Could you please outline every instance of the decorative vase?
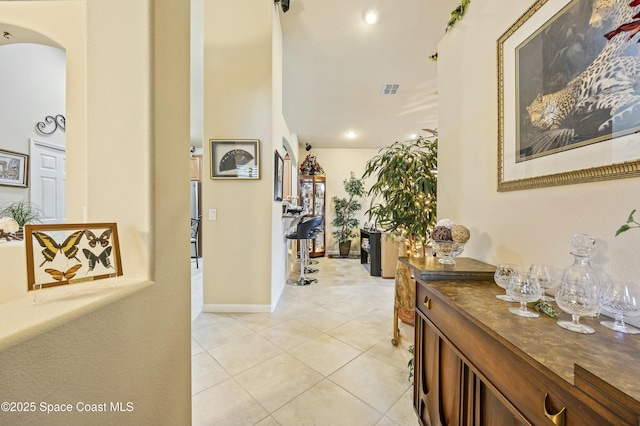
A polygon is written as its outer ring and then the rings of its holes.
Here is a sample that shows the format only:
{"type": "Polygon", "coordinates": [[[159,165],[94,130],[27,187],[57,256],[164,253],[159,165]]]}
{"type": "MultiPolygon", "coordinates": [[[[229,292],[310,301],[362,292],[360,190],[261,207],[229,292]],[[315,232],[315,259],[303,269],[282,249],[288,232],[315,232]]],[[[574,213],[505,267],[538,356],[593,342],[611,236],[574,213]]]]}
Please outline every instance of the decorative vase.
{"type": "Polygon", "coordinates": [[[339,243],[339,254],[341,258],[345,258],[349,256],[351,245],[351,240],[350,240],[343,242],[339,243]]]}

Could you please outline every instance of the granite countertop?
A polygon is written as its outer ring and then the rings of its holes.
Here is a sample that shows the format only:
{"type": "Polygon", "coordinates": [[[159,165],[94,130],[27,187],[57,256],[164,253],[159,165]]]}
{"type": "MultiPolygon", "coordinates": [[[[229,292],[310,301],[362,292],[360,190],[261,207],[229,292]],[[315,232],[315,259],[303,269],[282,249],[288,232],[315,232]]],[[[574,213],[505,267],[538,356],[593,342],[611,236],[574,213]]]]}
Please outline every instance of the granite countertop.
{"type": "MultiPolygon", "coordinates": [[[[518,304],[500,301],[495,296],[506,292],[491,279],[466,279],[462,277],[454,278],[457,273],[473,275],[473,270],[481,272],[490,269],[491,265],[476,261],[469,262],[457,260],[456,268],[449,267],[448,271],[450,278],[439,277],[432,280],[428,278],[429,272],[441,269],[435,261],[403,258],[401,261],[413,268],[415,276],[440,293],[454,306],[471,316],[480,324],[501,337],[570,383],[574,384],[574,364],[578,365],[636,400],[640,402],[640,335],[627,334],[611,330],[600,325],[602,318],[583,317],[579,321],[596,329],[595,334],[585,335],[565,330],[556,324],[557,320],[541,314],[540,318],[527,318],[518,316],[509,312],[508,308],[518,304]]],[[[563,312],[554,304],[555,309],[561,312],[560,319],[570,319],[570,315],[563,312]]]]}

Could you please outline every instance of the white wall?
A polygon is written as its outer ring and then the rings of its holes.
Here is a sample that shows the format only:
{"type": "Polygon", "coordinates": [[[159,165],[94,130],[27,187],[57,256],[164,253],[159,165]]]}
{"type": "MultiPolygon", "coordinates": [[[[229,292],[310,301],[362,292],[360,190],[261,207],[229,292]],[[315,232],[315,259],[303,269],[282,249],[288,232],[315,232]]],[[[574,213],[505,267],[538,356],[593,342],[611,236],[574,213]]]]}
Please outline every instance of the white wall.
{"type": "Polygon", "coordinates": [[[439,104],[439,168],[438,217],[447,217],[470,228],[472,235],[464,254],[492,263],[513,262],[526,266],[534,262],[550,263],[565,267],[571,264],[569,240],[574,233],[587,233],[597,238],[600,250],[591,264],[619,278],[637,281],[640,276],[638,253],[640,246],[640,232],[631,231],[614,238],[615,230],[625,222],[630,211],[640,207],[640,180],[636,178],[501,193],[497,193],[497,89],[497,39],[530,7],[529,3],[489,0],[482,2],[472,2],[463,19],[445,35],[438,48],[439,104]]]}
{"type": "Polygon", "coordinates": [[[2,422],[15,425],[24,424],[70,425],[75,424],[131,424],[188,425],[191,417],[190,388],[190,268],[188,239],[182,245],[176,235],[188,235],[189,57],[189,0],[162,2],[119,0],[88,0],[63,2],[1,2],[0,10],[1,19],[30,28],[35,27],[67,48],[68,176],[68,193],[74,193],[66,208],[74,220],[117,221],[119,228],[125,276],[154,279],[155,284],[143,291],[0,352],[0,401],[90,402],[131,401],[135,410],[127,413],[77,413],[50,415],[38,412],[12,416],[2,412],[2,422]],[[70,34],[70,39],[58,39],[59,34],[70,34]]]}
{"type": "Polygon", "coordinates": [[[263,311],[271,309],[272,297],[272,233],[279,229],[272,222],[282,218],[273,216],[278,207],[273,200],[273,175],[274,149],[281,149],[283,134],[274,139],[274,118],[280,115],[281,108],[274,112],[273,95],[280,88],[274,85],[273,44],[273,2],[252,0],[240,2],[204,2],[204,137],[206,141],[203,148],[205,170],[210,170],[209,139],[260,139],[260,180],[218,180],[204,179],[202,187],[203,215],[203,302],[205,310],[263,311]],[[217,209],[217,221],[208,221],[208,209],[217,209]]]}
{"type": "Polygon", "coordinates": [[[191,145],[201,148],[203,145],[203,106],[204,102],[203,75],[203,66],[204,58],[203,43],[204,19],[203,15],[204,5],[204,0],[191,0],[191,82],[190,109],[191,113],[190,122],[191,128],[190,133],[191,145]]]}
{"type": "Polygon", "coordinates": [[[272,7],[272,108],[273,114],[271,167],[270,175],[272,200],[271,219],[271,307],[274,308],[284,288],[289,271],[287,247],[288,241],[284,235],[289,222],[282,218],[282,201],[274,201],[275,173],[275,150],[284,158],[286,153],[283,140],[292,138],[282,112],[283,108],[282,94],[283,90],[283,45],[280,18],[280,7],[272,7]]]}
{"type": "MultiPolygon", "coordinates": [[[[49,136],[36,132],[36,123],[45,121],[45,117],[50,116],[54,117],[59,114],[66,115],[65,95],[66,59],[65,51],[59,48],[45,45],[22,43],[17,43],[0,46],[0,67],[2,74],[0,81],[0,91],[2,98],[0,105],[0,149],[7,150],[29,155],[29,139],[33,138],[61,145],[65,145],[65,132],[59,129],[49,136]]],[[[28,188],[0,186],[0,206],[8,202],[29,200],[28,188]]],[[[47,126],[46,131],[51,131],[52,127],[47,126]]]]}
{"type": "MultiPolygon", "coordinates": [[[[335,207],[331,200],[332,196],[348,197],[344,189],[344,180],[350,178],[350,171],[354,172],[357,178],[361,178],[364,173],[366,162],[378,153],[378,149],[339,149],[313,148],[310,152],[300,150],[300,162],[308,154],[316,154],[318,161],[325,171],[326,177],[326,216],[325,220],[326,238],[326,249],[328,253],[338,253],[338,245],[331,233],[337,229],[330,224],[335,217],[335,207]]],[[[357,217],[360,221],[360,228],[370,219],[365,214],[370,204],[370,197],[365,196],[361,199],[362,209],[358,212],[357,217]]],[[[359,238],[354,238],[352,242],[351,250],[359,253],[359,238]]],[[[375,177],[369,177],[365,182],[365,189],[367,192],[375,181],[375,177]]]]}

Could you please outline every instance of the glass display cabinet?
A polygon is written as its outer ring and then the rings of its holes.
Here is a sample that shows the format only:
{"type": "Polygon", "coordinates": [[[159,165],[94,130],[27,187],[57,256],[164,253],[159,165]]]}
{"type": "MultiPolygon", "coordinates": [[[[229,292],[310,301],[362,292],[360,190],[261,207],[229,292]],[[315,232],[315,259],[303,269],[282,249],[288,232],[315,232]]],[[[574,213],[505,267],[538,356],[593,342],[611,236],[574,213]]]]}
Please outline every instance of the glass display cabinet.
{"type": "MultiPolygon", "coordinates": [[[[326,177],[317,175],[299,175],[299,186],[298,186],[300,205],[303,209],[303,214],[325,217],[325,201],[326,177]]],[[[309,246],[309,257],[323,257],[325,254],[325,233],[326,225],[323,221],[322,231],[317,234],[316,238],[312,240],[309,246]]]]}

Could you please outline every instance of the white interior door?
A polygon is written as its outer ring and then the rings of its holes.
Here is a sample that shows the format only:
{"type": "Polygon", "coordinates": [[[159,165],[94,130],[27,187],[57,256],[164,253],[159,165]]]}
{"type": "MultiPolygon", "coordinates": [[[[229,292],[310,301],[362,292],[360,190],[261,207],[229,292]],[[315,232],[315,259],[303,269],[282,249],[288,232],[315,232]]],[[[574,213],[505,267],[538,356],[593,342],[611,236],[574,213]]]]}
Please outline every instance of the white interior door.
{"type": "Polygon", "coordinates": [[[66,153],[64,146],[37,140],[31,138],[30,149],[30,201],[39,206],[42,212],[42,223],[65,223],[65,193],[66,175],[65,171],[66,153]]]}

